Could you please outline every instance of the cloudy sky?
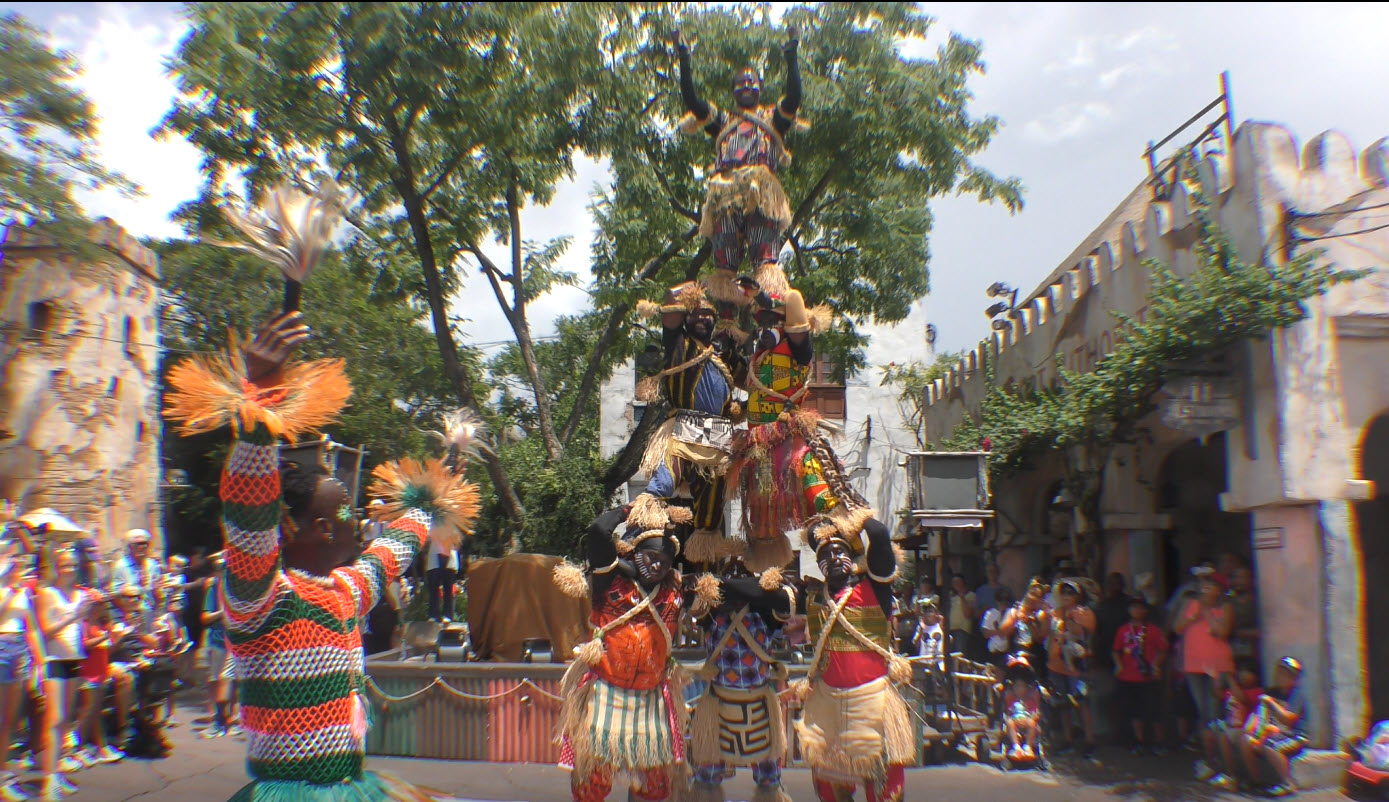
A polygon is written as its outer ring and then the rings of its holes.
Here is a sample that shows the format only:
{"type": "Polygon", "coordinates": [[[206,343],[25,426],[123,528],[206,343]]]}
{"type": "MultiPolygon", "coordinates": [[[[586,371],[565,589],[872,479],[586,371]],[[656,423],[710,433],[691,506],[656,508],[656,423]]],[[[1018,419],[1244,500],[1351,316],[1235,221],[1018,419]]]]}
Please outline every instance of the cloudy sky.
{"type": "MultiPolygon", "coordinates": [[[[1303,141],[1328,128],[1341,129],[1359,149],[1389,134],[1389,113],[1382,101],[1389,74],[1382,33],[1389,28],[1389,4],[1006,4],[952,3],[926,6],[937,19],[936,38],[952,31],[983,42],[988,74],[975,80],[976,113],[1000,116],[1006,124],[981,162],[999,174],[1020,176],[1027,188],[1026,209],[1017,215],[952,197],[934,201],[935,229],[931,234],[931,294],[924,307],[940,333],[937,348],[954,349],[971,345],[987,332],[985,286],[1003,280],[1027,293],[1063,259],[1147,173],[1140,156],[1147,142],[1161,138],[1219,94],[1219,73],[1229,69],[1236,118],[1284,123],[1303,141]]],[[[84,199],[91,212],[110,216],[137,235],[171,236],[178,233],[167,214],[195,194],[200,181],[197,152],[183,140],[155,141],[148,135],[168,107],[173,88],[162,67],[186,28],[175,3],[0,3],[0,8],[19,11],[47,30],[86,67],[82,83],[101,113],[102,160],[136,180],[147,194],[134,200],[104,194],[84,199]]],[[[549,207],[527,214],[528,239],[572,234],[569,268],[585,275],[591,224],[584,208],[591,187],[606,177],[600,165],[586,162],[549,207]]],[[[474,299],[459,302],[473,337],[493,341],[506,325],[478,278],[474,299]]],[[[548,334],[553,315],[582,308],[587,296],[575,288],[547,297],[535,311],[534,328],[548,334]]],[[[813,114],[813,96],[804,105],[813,114]]]]}

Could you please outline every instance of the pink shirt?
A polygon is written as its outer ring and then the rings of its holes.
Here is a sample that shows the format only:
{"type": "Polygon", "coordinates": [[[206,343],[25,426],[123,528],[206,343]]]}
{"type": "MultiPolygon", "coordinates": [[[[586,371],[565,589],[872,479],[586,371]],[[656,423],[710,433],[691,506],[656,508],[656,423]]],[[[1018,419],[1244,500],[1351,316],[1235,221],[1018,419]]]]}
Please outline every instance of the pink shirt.
{"type": "MultiPolygon", "coordinates": [[[[1182,670],[1189,674],[1206,674],[1211,675],[1233,673],[1234,665],[1232,649],[1228,641],[1217,637],[1211,631],[1206,615],[1199,615],[1182,634],[1183,654],[1182,670]]],[[[1180,613],[1183,617],[1195,614],[1200,603],[1196,600],[1190,600],[1180,613]]],[[[1230,611],[1226,609],[1225,614],[1230,615],[1230,611]]]]}

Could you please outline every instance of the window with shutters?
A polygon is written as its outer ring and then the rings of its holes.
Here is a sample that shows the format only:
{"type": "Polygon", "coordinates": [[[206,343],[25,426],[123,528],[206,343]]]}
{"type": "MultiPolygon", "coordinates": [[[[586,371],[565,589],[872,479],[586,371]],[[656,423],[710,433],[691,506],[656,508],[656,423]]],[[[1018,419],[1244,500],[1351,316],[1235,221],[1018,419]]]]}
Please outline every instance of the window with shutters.
{"type": "Polygon", "coordinates": [[[844,383],[834,381],[835,366],[832,360],[826,356],[818,355],[810,365],[811,371],[808,381],[810,388],[803,406],[815,411],[823,418],[831,420],[844,420],[847,416],[846,389],[844,383]]]}

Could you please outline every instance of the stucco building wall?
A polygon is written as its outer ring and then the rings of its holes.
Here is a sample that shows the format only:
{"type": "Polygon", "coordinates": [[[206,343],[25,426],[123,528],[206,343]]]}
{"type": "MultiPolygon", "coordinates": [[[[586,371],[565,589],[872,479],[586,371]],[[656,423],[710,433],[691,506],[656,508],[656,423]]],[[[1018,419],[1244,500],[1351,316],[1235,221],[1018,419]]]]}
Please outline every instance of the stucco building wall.
{"type": "Polygon", "coordinates": [[[108,220],[95,224],[94,239],[107,255],[78,257],[55,248],[28,229],[13,228],[5,232],[0,269],[0,336],[3,340],[0,369],[0,427],[14,435],[0,443],[0,495],[28,509],[52,507],[97,534],[102,548],[114,548],[126,529],[146,528],[162,541],[159,510],[160,434],[158,375],[158,263],[156,255],[108,220]]]}
{"type": "MultiPolygon", "coordinates": [[[[1235,516],[1246,515],[1251,540],[1242,549],[1252,558],[1260,587],[1265,673],[1283,653],[1303,659],[1316,705],[1310,730],[1315,744],[1327,746],[1348,735],[1362,735],[1370,714],[1364,691],[1366,674],[1389,667],[1366,665],[1365,638],[1377,637],[1366,623],[1364,583],[1381,581],[1387,566],[1365,566],[1359,542],[1385,533],[1357,531],[1348,505],[1386,491],[1361,477],[1360,443],[1370,422],[1389,413],[1389,142],[1358,150],[1337,132],[1324,133],[1302,146],[1281,126],[1251,122],[1240,126],[1228,152],[1207,153],[1197,165],[1200,190],[1243,260],[1276,264],[1319,249],[1322,262],[1370,273],[1307,303],[1308,319],[1244,347],[1237,364],[1241,421],[1224,435],[1217,510],[1193,510],[1189,505],[1212,489],[1190,490],[1191,477],[1173,475],[1172,458],[1192,444],[1192,436],[1165,428],[1155,415],[1143,424],[1140,442],[1116,449],[1106,472],[1102,505],[1108,570],[1157,573],[1170,590],[1182,577],[1163,577],[1165,549],[1177,548],[1183,567],[1223,547],[1202,540],[1235,516]]],[[[1179,185],[1168,199],[1157,201],[1141,186],[1024,302],[1011,330],[996,333],[926,392],[928,426],[933,440],[947,436],[980,403],[986,390],[983,360],[993,357],[996,380],[1005,384],[1051,382],[1058,355],[1071,369],[1088,370],[1114,343],[1117,312],[1142,320],[1148,291],[1148,258],[1185,277],[1195,267],[1193,210],[1189,188],[1179,185]]],[[[1055,460],[1044,460],[1028,473],[995,486],[1001,543],[1046,541],[1047,499],[1061,475],[1055,460]]],[[[1068,550],[1053,538],[1052,553],[1068,550]]]]}

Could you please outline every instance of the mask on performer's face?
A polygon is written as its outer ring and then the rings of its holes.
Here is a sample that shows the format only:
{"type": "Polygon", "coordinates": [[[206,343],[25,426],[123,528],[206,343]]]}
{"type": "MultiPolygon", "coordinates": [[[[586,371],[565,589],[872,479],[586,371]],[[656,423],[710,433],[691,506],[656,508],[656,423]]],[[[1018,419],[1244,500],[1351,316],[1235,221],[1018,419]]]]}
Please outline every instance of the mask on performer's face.
{"type": "Polygon", "coordinates": [[[841,543],[833,541],[819,551],[817,562],[818,566],[828,582],[833,585],[842,583],[848,580],[853,574],[853,560],[847,547],[841,543]]]}
{"type": "MultiPolygon", "coordinates": [[[[639,582],[644,585],[651,586],[658,584],[665,580],[671,570],[673,561],[669,554],[658,548],[638,548],[633,555],[633,561],[636,569],[639,582]]],[[[662,543],[656,539],[655,543],[662,543]]]]}
{"type": "Polygon", "coordinates": [[[745,69],[735,79],[733,91],[735,101],[740,108],[747,110],[756,108],[759,104],[760,100],[761,80],[753,70],[745,69]]]}

